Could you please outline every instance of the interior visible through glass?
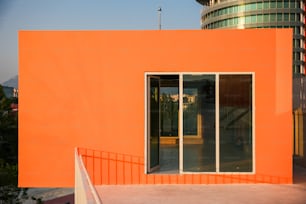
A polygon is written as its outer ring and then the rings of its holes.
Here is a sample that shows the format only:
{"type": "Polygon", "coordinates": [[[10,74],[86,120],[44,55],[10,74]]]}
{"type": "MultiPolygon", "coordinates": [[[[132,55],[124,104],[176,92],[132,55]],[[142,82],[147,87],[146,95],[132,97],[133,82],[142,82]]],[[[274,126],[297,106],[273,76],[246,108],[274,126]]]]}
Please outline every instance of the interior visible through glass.
{"type": "Polygon", "coordinates": [[[149,110],[150,132],[149,130],[150,148],[150,164],[149,169],[153,169],[159,165],[159,153],[160,149],[159,140],[160,140],[159,133],[159,119],[160,115],[159,106],[160,101],[159,98],[160,93],[159,92],[160,87],[159,82],[159,78],[150,77],[150,83],[149,110]]]}
{"type": "Polygon", "coordinates": [[[179,143],[178,130],[179,132],[178,124],[179,102],[179,75],[160,75],[160,113],[161,111],[160,120],[161,125],[160,142],[160,169],[159,173],[165,173],[169,174],[174,173],[179,173],[179,143]]]}
{"type": "Polygon", "coordinates": [[[220,172],[252,172],[252,106],[252,75],[220,75],[219,80],[219,105],[220,109],[219,114],[220,122],[219,126],[220,132],[220,172]]]}
{"type": "Polygon", "coordinates": [[[200,74],[192,75],[190,74],[182,75],[182,94],[179,90],[180,78],[178,74],[176,75],[152,75],[148,77],[150,88],[148,100],[149,115],[148,128],[150,136],[149,141],[150,150],[149,155],[151,167],[160,167],[148,171],[156,173],[176,174],[179,173],[179,163],[182,162],[183,172],[253,172],[253,130],[252,132],[253,115],[252,74],[200,74]],[[179,111],[182,110],[182,126],[180,126],[179,111]],[[179,141],[180,131],[182,131],[182,143],[179,141]],[[182,151],[182,160],[179,159],[179,152],[182,151]],[[219,128],[219,133],[217,138],[216,126],[219,128]],[[180,98],[182,98],[182,107],[180,108],[180,98]],[[218,121],[216,121],[216,114],[218,114],[218,121]],[[216,93],[220,94],[216,99],[216,93]],[[216,151],[218,146],[219,152],[216,151]]]}
{"type": "Polygon", "coordinates": [[[216,142],[215,131],[215,75],[183,75],[183,171],[194,172],[212,172],[216,171],[216,159],[215,146],[216,142]]]}

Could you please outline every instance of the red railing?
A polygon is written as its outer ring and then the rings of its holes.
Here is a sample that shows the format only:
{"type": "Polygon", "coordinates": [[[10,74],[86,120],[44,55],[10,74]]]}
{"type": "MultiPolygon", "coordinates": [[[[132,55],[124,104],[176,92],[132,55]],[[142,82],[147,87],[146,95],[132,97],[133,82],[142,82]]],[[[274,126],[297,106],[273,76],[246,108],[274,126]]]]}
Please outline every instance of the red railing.
{"type": "Polygon", "coordinates": [[[125,154],[93,150],[83,148],[79,148],[79,153],[83,160],[88,173],[94,185],[111,184],[137,184],[141,183],[141,175],[143,175],[144,169],[144,161],[142,157],[129,155],[125,154]]]}

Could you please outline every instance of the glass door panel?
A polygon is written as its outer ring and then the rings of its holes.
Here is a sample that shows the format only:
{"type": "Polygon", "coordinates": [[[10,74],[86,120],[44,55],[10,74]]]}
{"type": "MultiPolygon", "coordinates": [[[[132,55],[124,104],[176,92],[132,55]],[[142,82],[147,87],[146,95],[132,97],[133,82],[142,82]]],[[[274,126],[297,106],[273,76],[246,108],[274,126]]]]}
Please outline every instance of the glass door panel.
{"type": "Polygon", "coordinates": [[[160,151],[160,168],[159,172],[167,174],[177,174],[179,171],[179,136],[178,138],[179,130],[178,118],[179,110],[179,75],[159,75],[160,79],[160,102],[161,120],[160,151]]]}
{"type": "Polygon", "coordinates": [[[158,77],[148,76],[148,130],[148,161],[149,159],[148,166],[148,172],[151,172],[159,168],[159,162],[160,134],[160,80],[158,77]]]}
{"type": "MultiPolygon", "coordinates": [[[[178,107],[179,101],[178,86],[174,87],[161,87],[160,90],[161,97],[160,95],[161,115],[161,136],[174,137],[178,137],[178,107]]],[[[176,80],[177,82],[176,83],[178,84],[178,80],[176,80]]]]}
{"type": "Polygon", "coordinates": [[[215,75],[183,75],[183,106],[181,109],[183,113],[183,171],[188,172],[212,172],[216,171],[216,164],[215,143],[216,141],[215,132],[215,75]]]}
{"type": "Polygon", "coordinates": [[[253,74],[216,74],[203,74],[155,75],[147,76],[147,173],[157,170],[170,172],[214,172],[218,173],[227,172],[254,172],[253,161],[254,154],[253,145],[253,74]]]}
{"type": "Polygon", "coordinates": [[[220,151],[220,172],[252,172],[252,105],[252,75],[219,75],[219,121],[220,139],[219,143],[220,151]]]}

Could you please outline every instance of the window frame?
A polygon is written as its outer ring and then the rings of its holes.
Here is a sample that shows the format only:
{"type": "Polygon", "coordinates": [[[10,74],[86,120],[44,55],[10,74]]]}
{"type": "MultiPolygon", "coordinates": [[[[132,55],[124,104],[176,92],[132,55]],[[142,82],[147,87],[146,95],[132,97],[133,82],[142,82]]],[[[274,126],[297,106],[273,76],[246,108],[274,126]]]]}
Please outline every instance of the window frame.
{"type": "Polygon", "coordinates": [[[147,167],[148,141],[147,128],[148,130],[147,117],[147,87],[147,76],[172,75],[178,75],[179,77],[179,117],[178,115],[179,120],[178,124],[179,128],[179,132],[178,136],[179,142],[179,170],[178,174],[223,174],[252,175],[256,173],[256,143],[255,145],[256,137],[256,133],[255,131],[256,127],[255,120],[256,116],[255,112],[256,108],[255,99],[255,72],[144,72],[144,85],[145,89],[144,98],[145,105],[144,106],[145,110],[144,111],[145,122],[144,135],[145,139],[144,140],[145,143],[144,148],[145,149],[144,154],[145,158],[144,159],[144,173],[148,175],[147,167]],[[183,171],[183,123],[183,113],[182,109],[183,105],[183,88],[183,75],[215,75],[216,79],[215,83],[215,102],[216,110],[215,108],[216,140],[216,171],[210,172],[197,172],[183,171]],[[219,92],[219,79],[220,75],[250,75],[252,79],[252,171],[246,172],[224,172],[220,171],[220,132],[219,115],[220,111],[219,92]]]}

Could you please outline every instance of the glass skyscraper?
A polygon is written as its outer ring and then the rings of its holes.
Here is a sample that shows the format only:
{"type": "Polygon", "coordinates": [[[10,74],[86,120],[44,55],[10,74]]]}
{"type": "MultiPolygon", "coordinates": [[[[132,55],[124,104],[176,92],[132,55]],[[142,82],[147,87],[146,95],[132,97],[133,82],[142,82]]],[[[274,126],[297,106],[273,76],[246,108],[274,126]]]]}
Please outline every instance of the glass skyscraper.
{"type": "Polygon", "coordinates": [[[303,0],[283,0],[279,1],[271,0],[196,0],[204,6],[201,15],[201,25],[202,29],[237,29],[260,28],[293,28],[293,75],[305,74],[305,4],[303,0]]]}

